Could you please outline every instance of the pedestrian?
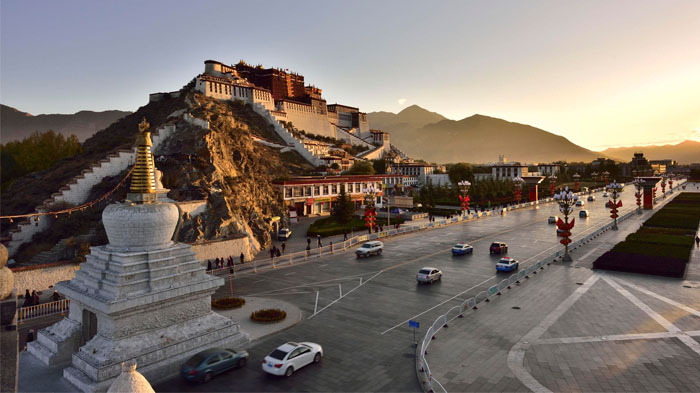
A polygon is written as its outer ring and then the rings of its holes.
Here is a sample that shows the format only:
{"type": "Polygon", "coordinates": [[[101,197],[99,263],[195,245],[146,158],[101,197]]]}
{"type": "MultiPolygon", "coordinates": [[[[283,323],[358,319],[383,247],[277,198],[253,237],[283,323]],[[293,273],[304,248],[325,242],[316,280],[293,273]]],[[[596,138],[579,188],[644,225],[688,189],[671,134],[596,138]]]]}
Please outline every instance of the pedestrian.
{"type": "Polygon", "coordinates": [[[696,236],[695,240],[696,244],[696,248],[699,247],[700,247],[700,237],[698,236],[696,236]]]}
{"type": "Polygon", "coordinates": [[[310,255],[310,251],[311,249],[310,244],[307,244],[306,250],[307,254],[308,257],[310,255]]]}
{"type": "Polygon", "coordinates": [[[278,257],[282,256],[281,255],[281,253],[279,249],[277,248],[275,248],[275,255],[278,257]]]}
{"type": "Polygon", "coordinates": [[[317,237],[317,246],[318,248],[322,247],[322,243],[320,234],[318,234],[317,237]]]}
{"type": "Polygon", "coordinates": [[[211,260],[207,260],[207,271],[211,271],[212,269],[212,265],[211,260]]]}
{"type": "Polygon", "coordinates": [[[269,251],[270,255],[270,258],[273,259],[275,255],[274,247],[271,247],[269,251]]]}
{"type": "Polygon", "coordinates": [[[240,263],[243,264],[245,259],[244,255],[242,252],[240,255],[240,263]]]}
{"type": "Polygon", "coordinates": [[[286,244],[284,241],[281,245],[282,253],[284,253],[286,248],[286,244]]]}
{"type": "Polygon", "coordinates": [[[33,291],[32,292],[32,301],[33,305],[37,305],[40,304],[40,299],[38,294],[35,290],[33,291]]]}
{"type": "Polygon", "coordinates": [[[35,340],[34,329],[30,329],[26,337],[26,341],[27,343],[32,342],[35,340]]]}
{"type": "Polygon", "coordinates": [[[215,260],[215,269],[218,269],[219,267],[219,261],[218,256],[215,260]]]}
{"type": "Polygon", "coordinates": [[[331,239],[329,246],[330,246],[330,250],[332,254],[333,251],[333,243],[331,239]]]}
{"type": "Polygon", "coordinates": [[[345,230],[343,234],[344,236],[344,237],[343,241],[347,241],[347,233],[345,230]]]}
{"type": "Polygon", "coordinates": [[[310,237],[307,237],[307,246],[310,246],[311,242],[311,241],[310,237]]]}
{"type": "Polygon", "coordinates": [[[25,296],[24,301],[22,305],[22,307],[28,307],[32,306],[32,302],[33,300],[31,296],[28,292],[28,290],[27,289],[27,293],[25,296]]]}
{"type": "Polygon", "coordinates": [[[57,301],[60,300],[60,296],[58,292],[56,291],[54,291],[53,296],[52,294],[51,298],[53,301],[57,301]]]}

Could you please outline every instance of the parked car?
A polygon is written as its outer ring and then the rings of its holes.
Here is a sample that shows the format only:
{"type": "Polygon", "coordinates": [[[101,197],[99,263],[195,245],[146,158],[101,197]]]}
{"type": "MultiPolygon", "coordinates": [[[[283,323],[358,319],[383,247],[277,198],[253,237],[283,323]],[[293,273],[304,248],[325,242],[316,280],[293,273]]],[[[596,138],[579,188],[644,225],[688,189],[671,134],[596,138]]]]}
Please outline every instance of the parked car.
{"type": "Polygon", "coordinates": [[[291,237],[292,232],[291,229],[287,228],[283,228],[279,230],[278,236],[278,240],[286,241],[287,240],[291,237]]]}
{"type": "Polygon", "coordinates": [[[548,223],[551,224],[556,223],[558,218],[557,216],[550,216],[548,219],[548,223]]]}
{"type": "Polygon", "coordinates": [[[519,267],[519,262],[516,260],[512,258],[508,257],[505,257],[500,259],[498,263],[496,264],[496,268],[497,272],[500,271],[511,272],[509,271],[517,270],[519,267]]]}
{"type": "Polygon", "coordinates": [[[587,199],[589,202],[594,201],[596,200],[595,196],[591,195],[589,195],[587,199]]]}
{"type": "Polygon", "coordinates": [[[318,363],[322,360],[323,352],[321,345],[315,343],[307,342],[296,343],[292,342],[287,342],[277,348],[262,360],[262,370],[268,373],[279,376],[284,375],[290,377],[294,372],[311,363],[318,363]]]}
{"type": "Polygon", "coordinates": [[[584,218],[590,217],[589,216],[589,211],[587,210],[581,210],[579,213],[579,217],[584,218]]]}
{"type": "Polygon", "coordinates": [[[416,274],[416,278],[419,284],[422,283],[431,283],[435,281],[440,281],[442,276],[442,272],[435,268],[429,267],[425,267],[420,269],[418,273],[416,274]]]}
{"type": "Polygon", "coordinates": [[[582,200],[577,200],[575,204],[575,206],[579,207],[583,207],[585,204],[586,203],[582,200]]]}
{"type": "Polygon", "coordinates": [[[186,361],[181,368],[181,375],[185,380],[193,382],[209,382],[213,376],[235,368],[244,366],[249,355],[247,351],[236,351],[229,349],[211,348],[198,353],[186,361]]]}
{"type": "Polygon", "coordinates": [[[452,254],[455,255],[459,255],[472,254],[473,252],[473,247],[470,245],[466,243],[457,243],[452,249],[452,254]]]}
{"type": "Polygon", "coordinates": [[[508,249],[508,247],[506,243],[502,242],[493,242],[490,246],[489,250],[491,254],[495,253],[500,254],[506,253],[508,249]]]}
{"type": "Polygon", "coordinates": [[[356,254],[357,258],[366,257],[373,255],[381,255],[383,250],[383,243],[380,241],[370,241],[365,243],[356,250],[356,254]]]}

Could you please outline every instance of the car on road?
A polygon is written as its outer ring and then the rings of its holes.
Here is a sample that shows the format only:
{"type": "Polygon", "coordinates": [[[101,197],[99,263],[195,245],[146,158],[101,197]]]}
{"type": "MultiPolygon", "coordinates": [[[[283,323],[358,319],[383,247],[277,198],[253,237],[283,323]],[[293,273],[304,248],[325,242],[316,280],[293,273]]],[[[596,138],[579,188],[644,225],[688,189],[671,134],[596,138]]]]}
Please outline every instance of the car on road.
{"type": "Polygon", "coordinates": [[[435,281],[440,281],[442,276],[442,272],[436,268],[430,267],[425,267],[420,269],[416,275],[416,279],[418,283],[431,283],[435,281]]]}
{"type": "Polygon", "coordinates": [[[366,257],[373,255],[381,255],[383,250],[383,243],[380,241],[370,241],[365,243],[356,250],[356,254],[357,258],[366,257]]]}
{"type": "Polygon", "coordinates": [[[278,235],[278,240],[284,241],[288,240],[291,236],[292,232],[291,229],[287,228],[283,228],[279,230],[278,235]]]}
{"type": "Polygon", "coordinates": [[[587,199],[590,203],[591,202],[596,200],[595,196],[591,195],[589,195],[587,199]]]}
{"type": "Polygon", "coordinates": [[[609,196],[607,192],[604,192],[602,195],[602,197],[607,198],[609,196]]]}
{"type": "Polygon", "coordinates": [[[548,221],[549,224],[552,224],[557,222],[558,217],[556,216],[549,216],[548,221]]]}
{"type": "Polygon", "coordinates": [[[494,253],[498,254],[502,254],[507,252],[508,251],[508,247],[506,243],[502,242],[493,242],[490,246],[489,250],[490,254],[494,254],[494,253]]]}
{"type": "Polygon", "coordinates": [[[575,206],[579,207],[583,207],[585,204],[586,203],[582,200],[577,200],[575,204],[575,206]]]}
{"type": "Polygon", "coordinates": [[[212,348],[199,352],[186,361],[181,367],[181,375],[185,380],[193,382],[209,382],[213,376],[235,368],[239,368],[245,365],[249,355],[247,351],[235,351],[231,349],[212,348]]]}
{"type": "Polygon", "coordinates": [[[519,262],[516,260],[512,258],[508,257],[502,257],[496,265],[496,268],[497,272],[502,271],[508,272],[519,269],[519,262]]]}
{"type": "Polygon", "coordinates": [[[296,371],[307,365],[320,362],[323,356],[323,350],[320,344],[308,342],[294,343],[296,342],[288,342],[274,349],[262,362],[262,369],[266,372],[275,375],[281,376],[283,375],[289,377],[296,371]]]}
{"type": "Polygon", "coordinates": [[[457,243],[452,249],[451,251],[453,255],[459,255],[472,254],[473,252],[473,247],[470,245],[466,243],[457,243]]]}
{"type": "Polygon", "coordinates": [[[582,218],[586,218],[590,216],[589,211],[587,210],[581,210],[579,213],[579,217],[582,218]]]}
{"type": "Polygon", "coordinates": [[[607,201],[605,203],[605,208],[609,208],[610,207],[610,203],[611,202],[607,201]]]}

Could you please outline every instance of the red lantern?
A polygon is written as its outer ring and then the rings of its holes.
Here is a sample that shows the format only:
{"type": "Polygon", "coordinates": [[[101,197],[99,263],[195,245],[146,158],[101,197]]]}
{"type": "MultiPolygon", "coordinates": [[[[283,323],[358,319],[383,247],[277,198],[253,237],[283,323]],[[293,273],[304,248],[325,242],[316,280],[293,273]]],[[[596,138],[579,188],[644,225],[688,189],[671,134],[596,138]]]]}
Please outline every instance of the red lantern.
{"type": "Polygon", "coordinates": [[[555,191],[555,187],[554,183],[551,183],[550,186],[550,196],[553,196],[555,191]]]}
{"type": "Polygon", "coordinates": [[[469,197],[468,195],[464,196],[464,197],[460,195],[459,198],[461,202],[461,209],[462,211],[466,211],[469,210],[469,197]]]}
{"type": "Polygon", "coordinates": [[[563,238],[560,242],[561,244],[566,245],[570,244],[571,242],[570,238],[571,234],[570,230],[574,227],[575,221],[575,217],[570,223],[566,223],[559,218],[556,224],[559,230],[557,235],[563,238]]]}
{"type": "Polygon", "coordinates": [[[636,203],[639,208],[641,205],[641,200],[642,194],[639,192],[638,192],[634,194],[636,198],[636,203]]]}
{"type": "Polygon", "coordinates": [[[609,205],[611,210],[611,214],[610,217],[614,219],[618,217],[617,211],[618,213],[618,208],[622,207],[622,202],[621,200],[616,203],[618,204],[613,203],[613,201],[609,201],[609,205]]]}

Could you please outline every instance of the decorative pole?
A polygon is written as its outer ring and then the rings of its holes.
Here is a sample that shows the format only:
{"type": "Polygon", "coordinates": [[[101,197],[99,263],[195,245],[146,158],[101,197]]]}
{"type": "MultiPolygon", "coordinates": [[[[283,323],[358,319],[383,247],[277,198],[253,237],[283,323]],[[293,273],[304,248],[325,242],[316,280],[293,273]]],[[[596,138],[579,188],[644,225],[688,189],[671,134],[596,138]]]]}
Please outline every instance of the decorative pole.
{"type": "Polygon", "coordinates": [[[662,176],[661,185],[662,195],[664,199],[665,197],[666,179],[667,178],[666,174],[663,174],[662,176]]]}
{"type": "Polygon", "coordinates": [[[581,176],[577,173],[576,173],[571,177],[573,178],[575,183],[574,186],[574,191],[577,192],[579,191],[579,185],[580,185],[579,181],[581,176]]]}
{"type": "Polygon", "coordinates": [[[465,180],[463,180],[457,183],[460,188],[462,195],[459,196],[459,197],[461,204],[462,215],[464,215],[465,211],[469,211],[469,199],[468,192],[471,185],[470,181],[465,180]]]}
{"type": "Polygon", "coordinates": [[[617,220],[618,216],[617,211],[618,213],[618,208],[622,207],[622,200],[618,201],[618,193],[621,193],[623,191],[623,187],[616,182],[614,179],[613,182],[607,185],[606,189],[610,194],[613,200],[609,201],[610,205],[611,213],[610,217],[614,219],[614,223],[612,227],[613,230],[618,230],[617,220]]]}
{"type": "Polygon", "coordinates": [[[377,216],[375,205],[376,197],[378,190],[372,185],[363,190],[365,203],[365,209],[364,216],[365,224],[368,228],[370,234],[371,234],[376,222],[376,214],[377,216]]]}
{"type": "Polygon", "coordinates": [[[579,196],[571,192],[567,187],[554,195],[554,199],[559,205],[561,214],[564,214],[565,219],[563,222],[559,217],[557,220],[557,227],[561,232],[558,231],[558,236],[564,238],[559,242],[565,246],[565,253],[562,260],[565,262],[570,262],[573,260],[569,254],[568,245],[572,242],[569,238],[571,235],[571,230],[574,226],[575,222],[575,217],[569,224],[568,217],[573,212],[573,207],[579,196]]]}
{"type": "Polygon", "coordinates": [[[676,176],[672,173],[671,173],[667,176],[669,176],[669,192],[672,193],[673,189],[673,177],[676,176]]]}
{"type": "Polygon", "coordinates": [[[635,195],[636,199],[636,203],[638,207],[637,212],[637,214],[642,214],[641,201],[641,199],[643,195],[643,185],[644,181],[640,178],[638,177],[633,181],[636,191],[635,195]]]}
{"type": "Polygon", "coordinates": [[[553,196],[555,191],[555,184],[557,177],[553,174],[548,177],[548,178],[550,182],[550,196],[553,196]]]}
{"type": "Polygon", "coordinates": [[[524,181],[524,179],[518,176],[518,177],[513,178],[512,180],[515,186],[514,197],[516,200],[518,204],[520,204],[521,196],[521,188],[524,181]]]}

